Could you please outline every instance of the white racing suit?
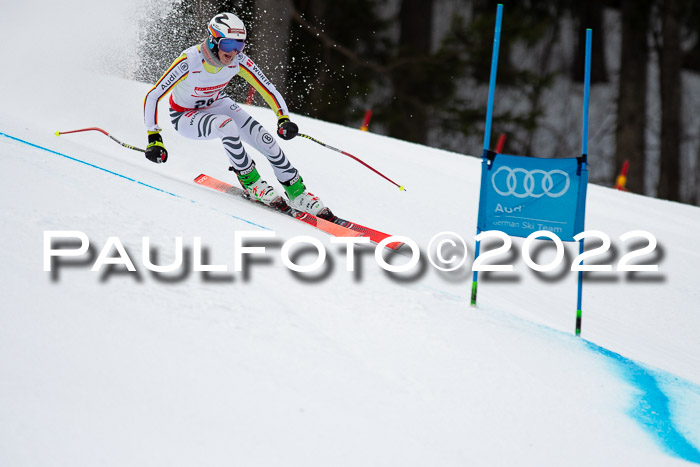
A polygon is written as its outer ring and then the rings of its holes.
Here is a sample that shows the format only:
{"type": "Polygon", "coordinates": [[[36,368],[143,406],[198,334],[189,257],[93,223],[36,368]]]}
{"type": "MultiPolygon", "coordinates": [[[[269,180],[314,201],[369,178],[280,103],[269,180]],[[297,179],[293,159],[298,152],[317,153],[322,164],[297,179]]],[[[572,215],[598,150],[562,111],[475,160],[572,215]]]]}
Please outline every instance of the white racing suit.
{"type": "Polygon", "coordinates": [[[250,145],[265,155],[273,168],[276,178],[281,182],[287,182],[296,176],[297,171],[288,160],[274,137],[242,108],[221,92],[236,74],[247,80],[262,96],[279,117],[289,113],[281,95],[248,56],[240,52],[230,65],[218,69],[206,63],[198,45],[187,49],[173,63],[146,96],[144,103],[144,121],[148,131],[159,131],[157,109],[158,101],[172,90],[169,102],[171,122],[178,133],[190,139],[206,139],[220,138],[231,165],[239,172],[251,167],[252,161],[244,149],[242,142],[250,145]]]}

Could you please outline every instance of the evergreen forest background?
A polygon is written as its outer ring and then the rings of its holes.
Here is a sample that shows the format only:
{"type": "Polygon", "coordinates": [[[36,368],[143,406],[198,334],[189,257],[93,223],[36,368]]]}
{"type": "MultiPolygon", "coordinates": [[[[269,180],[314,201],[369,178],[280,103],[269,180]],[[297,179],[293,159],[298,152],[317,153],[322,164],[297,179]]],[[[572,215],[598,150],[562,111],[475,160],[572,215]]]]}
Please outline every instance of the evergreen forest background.
{"type": "MultiPolygon", "coordinates": [[[[506,134],[504,153],[544,157],[580,156],[584,68],[585,28],[593,29],[589,155],[591,182],[613,187],[624,161],[630,162],[626,188],[631,192],[700,205],[700,8],[698,0],[504,0],[500,2],[485,0],[149,0],[139,7],[138,58],[129,70],[133,78],[154,84],[175,58],[186,48],[205,39],[207,22],[218,12],[233,11],[247,24],[249,38],[246,50],[285,97],[291,112],[359,128],[367,109],[373,112],[369,131],[477,157],[481,154],[497,2],[504,4],[491,148],[499,134],[506,134]]],[[[249,88],[244,80],[234,80],[226,92],[234,99],[245,103],[249,88]]],[[[258,96],[252,103],[266,105],[258,96]]],[[[439,172],[429,178],[439,183],[439,172]]]]}

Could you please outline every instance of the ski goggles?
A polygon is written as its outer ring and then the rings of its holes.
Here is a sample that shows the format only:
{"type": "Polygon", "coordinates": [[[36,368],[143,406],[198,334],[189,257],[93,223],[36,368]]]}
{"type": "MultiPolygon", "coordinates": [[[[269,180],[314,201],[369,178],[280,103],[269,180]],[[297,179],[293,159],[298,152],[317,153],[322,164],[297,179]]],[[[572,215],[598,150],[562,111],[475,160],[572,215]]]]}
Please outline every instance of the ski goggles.
{"type": "Polygon", "coordinates": [[[227,53],[229,53],[235,50],[237,52],[241,52],[245,45],[245,40],[240,40],[229,38],[222,38],[218,41],[217,45],[220,51],[227,53]]]}

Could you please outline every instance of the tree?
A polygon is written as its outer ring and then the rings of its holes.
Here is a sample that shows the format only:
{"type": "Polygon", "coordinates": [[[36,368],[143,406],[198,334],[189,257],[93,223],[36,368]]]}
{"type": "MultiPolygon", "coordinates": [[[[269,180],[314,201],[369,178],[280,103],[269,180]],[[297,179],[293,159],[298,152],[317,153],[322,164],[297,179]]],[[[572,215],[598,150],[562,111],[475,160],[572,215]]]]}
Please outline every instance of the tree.
{"type": "Polygon", "coordinates": [[[660,49],[660,77],[661,109],[662,115],[660,172],[658,196],[666,199],[680,201],[680,143],[682,122],[681,121],[681,94],[682,90],[681,71],[682,57],[680,39],[680,0],[663,0],[662,13],[662,43],[660,49]]]}
{"type": "MultiPolygon", "coordinates": [[[[405,65],[395,67],[390,74],[393,88],[396,99],[393,108],[395,117],[390,121],[388,133],[392,136],[417,143],[426,144],[427,137],[430,102],[425,102],[426,97],[422,87],[428,85],[426,78],[425,66],[409,60],[405,65]]],[[[400,35],[398,46],[398,60],[414,57],[429,56],[431,51],[433,4],[433,0],[402,0],[399,13],[400,35]]]]}
{"type": "Polygon", "coordinates": [[[290,67],[288,75],[288,105],[299,112],[328,121],[347,124],[358,121],[364,112],[366,101],[376,85],[386,79],[381,73],[382,64],[387,62],[387,39],[384,35],[389,23],[380,18],[377,12],[380,4],[379,0],[336,0],[331,4],[323,0],[294,0],[293,24],[290,45],[290,67]]]}
{"type": "Polygon", "coordinates": [[[649,50],[648,36],[649,32],[649,22],[652,0],[622,0],[621,5],[622,38],[620,72],[618,87],[618,97],[615,160],[618,174],[625,160],[629,160],[629,171],[627,177],[627,188],[632,192],[645,193],[646,149],[645,139],[647,122],[646,118],[647,102],[647,69],[649,50]]]}
{"type": "Polygon", "coordinates": [[[692,201],[695,205],[700,206],[700,186],[698,186],[700,181],[700,146],[697,151],[699,151],[695,155],[695,168],[694,179],[693,179],[695,183],[693,185],[694,193],[690,194],[695,198],[692,201]]]}
{"type": "Polygon", "coordinates": [[[403,139],[426,143],[429,126],[428,118],[435,120],[432,124],[442,127],[445,116],[434,119],[432,113],[448,106],[453,100],[462,61],[456,48],[440,46],[435,52],[431,52],[432,30],[432,2],[408,2],[396,18],[404,17],[403,26],[399,25],[400,38],[392,39],[387,31],[391,23],[377,14],[379,3],[375,0],[337,0],[332,9],[325,7],[326,3],[320,0],[295,0],[298,10],[293,17],[300,27],[293,27],[293,47],[297,54],[293,58],[290,79],[296,87],[291,99],[296,99],[300,109],[309,115],[340,123],[357,123],[367,105],[372,105],[374,128],[389,128],[389,133],[403,139]],[[324,8],[312,8],[322,4],[324,8]]]}
{"type": "Polygon", "coordinates": [[[297,102],[310,115],[320,117],[324,116],[314,113],[318,102],[323,102],[324,94],[328,93],[326,87],[329,83],[328,64],[332,62],[331,49],[326,42],[319,42],[310,37],[311,28],[324,24],[327,11],[327,3],[322,0],[296,0],[296,11],[294,18],[297,24],[297,29],[293,39],[293,47],[295,51],[294,62],[295,66],[290,70],[294,77],[290,76],[290,79],[295,79],[298,92],[297,102]],[[295,53],[303,50],[303,54],[295,53]]]}
{"type": "MultiPolygon", "coordinates": [[[[586,28],[592,29],[594,33],[592,39],[592,48],[595,52],[591,58],[591,83],[600,83],[608,81],[605,50],[605,29],[603,19],[603,0],[590,0],[577,2],[574,11],[578,25],[577,43],[572,72],[574,81],[579,82],[583,81],[585,65],[585,46],[586,28]]],[[[627,1],[623,0],[623,4],[627,1]]]]}
{"type": "Polygon", "coordinates": [[[255,61],[281,94],[286,95],[286,89],[289,55],[290,30],[293,18],[294,6],[291,0],[255,0],[254,15],[251,26],[249,26],[251,41],[255,44],[256,52],[255,61]]]}
{"type": "MultiPolygon", "coordinates": [[[[506,4],[507,14],[504,13],[499,48],[497,86],[500,96],[507,95],[510,100],[519,104],[499,108],[497,99],[493,119],[493,127],[495,132],[508,132],[508,152],[517,154],[543,155],[535,145],[535,137],[546,109],[545,96],[559,72],[552,67],[554,46],[560,39],[559,21],[568,7],[568,2],[554,2],[542,0],[515,0],[506,4]],[[523,54],[522,49],[529,53],[523,54]]],[[[456,36],[462,40],[470,75],[482,87],[489,82],[494,33],[495,5],[489,0],[473,0],[473,16],[465,29],[456,36]]],[[[461,107],[454,110],[462,123],[461,132],[465,136],[483,131],[486,100],[477,102],[458,101],[461,107]],[[476,116],[478,125],[473,125],[476,116]]]]}

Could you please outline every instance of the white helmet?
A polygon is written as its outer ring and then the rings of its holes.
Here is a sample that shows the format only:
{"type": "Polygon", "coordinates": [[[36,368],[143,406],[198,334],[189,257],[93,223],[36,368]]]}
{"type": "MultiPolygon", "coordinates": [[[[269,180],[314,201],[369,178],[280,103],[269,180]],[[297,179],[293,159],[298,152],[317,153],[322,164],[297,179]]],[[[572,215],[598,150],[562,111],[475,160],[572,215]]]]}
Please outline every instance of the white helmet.
{"type": "Polygon", "coordinates": [[[208,43],[209,48],[215,52],[219,50],[226,52],[230,52],[234,50],[240,52],[245,45],[247,34],[244,23],[235,15],[231,13],[221,13],[212,18],[208,25],[208,30],[209,34],[208,43]]]}

